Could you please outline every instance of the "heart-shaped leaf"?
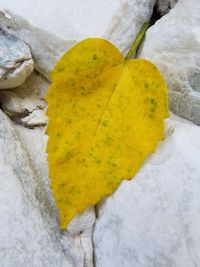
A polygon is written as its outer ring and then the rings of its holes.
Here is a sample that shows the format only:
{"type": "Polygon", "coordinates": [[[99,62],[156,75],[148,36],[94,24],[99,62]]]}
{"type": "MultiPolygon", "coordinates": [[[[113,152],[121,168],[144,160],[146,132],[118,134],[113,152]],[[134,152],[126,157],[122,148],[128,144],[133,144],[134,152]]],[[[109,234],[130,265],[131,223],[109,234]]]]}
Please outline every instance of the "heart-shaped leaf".
{"type": "Polygon", "coordinates": [[[51,185],[57,206],[60,210],[61,228],[64,229],[77,212],[83,212],[89,205],[94,205],[104,197],[112,193],[123,179],[131,179],[136,173],[148,155],[155,151],[159,140],[164,138],[164,120],[168,115],[167,95],[165,82],[157,67],[148,61],[141,59],[133,60],[124,59],[118,50],[109,42],[99,38],[92,38],[80,42],[64,55],[56,65],[52,73],[52,83],[47,94],[48,109],[47,114],[49,118],[47,130],[49,137],[47,148],[51,185]]]}

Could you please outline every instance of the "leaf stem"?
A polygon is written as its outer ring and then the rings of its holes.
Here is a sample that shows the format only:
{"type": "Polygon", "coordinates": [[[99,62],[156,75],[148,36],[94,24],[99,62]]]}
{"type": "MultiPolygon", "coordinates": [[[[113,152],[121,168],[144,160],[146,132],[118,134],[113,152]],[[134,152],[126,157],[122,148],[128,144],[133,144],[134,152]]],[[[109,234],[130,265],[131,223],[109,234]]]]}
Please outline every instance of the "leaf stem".
{"type": "Polygon", "coordinates": [[[146,32],[149,27],[149,22],[144,22],[139,32],[136,37],[136,38],[133,43],[130,49],[125,57],[126,60],[129,59],[134,56],[137,50],[137,49],[141,42],[146,32]]]}

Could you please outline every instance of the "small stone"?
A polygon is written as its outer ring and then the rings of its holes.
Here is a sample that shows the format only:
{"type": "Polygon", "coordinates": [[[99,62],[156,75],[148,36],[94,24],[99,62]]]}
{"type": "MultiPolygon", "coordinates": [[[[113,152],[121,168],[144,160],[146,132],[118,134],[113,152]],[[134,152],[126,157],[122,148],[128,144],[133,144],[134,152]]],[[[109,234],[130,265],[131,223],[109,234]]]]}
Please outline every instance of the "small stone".
{"type": "Polygon", "coordinates": [[[0,90],[0,101],[2,110],[13,120],[18,123],[23,125],[26,127],[32,127],[44,125],[46,124],[47,119],[45,115],[46,106],[45,97],[47,89],[49,86],[49,82],[41,75],[34,71],[26,80],[24,84],[18,87],[13,90],[0,90]]]}
{"type": "Polygon", "coordinates": [[[31,73],[33,70],[33,66],[34,66],[30,51],[28,47],[24,42],[17,38],[13,36],[0,31],[0,48],[1,46],[0,53],[0,89],[14,88],[22,84],[23,84],[26,79],[31,73]]]}

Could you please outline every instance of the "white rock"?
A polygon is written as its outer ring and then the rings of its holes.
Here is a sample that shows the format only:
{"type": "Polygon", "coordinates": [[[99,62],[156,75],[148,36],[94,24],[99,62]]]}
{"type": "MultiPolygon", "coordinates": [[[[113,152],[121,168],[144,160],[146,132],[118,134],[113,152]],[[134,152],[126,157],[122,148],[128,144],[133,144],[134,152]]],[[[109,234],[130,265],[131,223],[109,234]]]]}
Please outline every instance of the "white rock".
{"type": "Polygon", "coordinates": [[[171,11],[167,15],[163,17],[153,26],[148,30],[144,43],[139,56],[143,58],[151,59],[160,69],[164,75],[167,81],[169,92],[169,99],[170,109],[177,114],[195,123],[200,125],[200,25],[200,0],[180,0],[171,11]]]}
{"type": "Polygon", "coordinates": [[[59,230],[58,213],[55,207],[50,191],[45,150],[46,139],[44,133],[44,129],[30,130],[15,125],[15,130],[11,123],[4,114],[0,110],[0,185],[0,212],[1,210],[0,225],[1,232],[0,239],[0,255],[2,267],[24,266],[37,267],[62,267],[69,266],[88,267],[92,266],[92,255],[91,230],[94,219],[90,210],[84,215],[88,219],[83,218],[81,227],[81,219],[71,233],[70,227],[68,232],[62,233],[59,230]]]}
{"type": "Polygon", "coordinates": [[[107,198],[98,208],[98,218],[95,225],[94,238],[96,265],[98,267],[108,267],[112,266],[119,267],[128,267],[132,266],[145,267],[176,266],[187,267],[198,266],[200,261],[200,227],[199,227],[200,215],[200,127],[175,118],[175,120],[170,119],[168,123],[168,135],[173,126],[174,129],[164,142],[160,144],[155,154],[149,158],[133,180],[131,181],[124,181],[113,195],[107,198]]]}
{"type": "MultiPolygon", "coordinates": [[[[33,66],[34,66],[32,58],[30,51],[28,47],[24,42],[19,39],[15,37],[0,31],[0,89],[13,88],[23,84],[26,79],[31,73],[33,70],[33,66]]],[[[5,18],[8,19],[8,18],[5,14],[5,18]]],[[[1,17],[1,11],[0,14],[1,17]]]]}

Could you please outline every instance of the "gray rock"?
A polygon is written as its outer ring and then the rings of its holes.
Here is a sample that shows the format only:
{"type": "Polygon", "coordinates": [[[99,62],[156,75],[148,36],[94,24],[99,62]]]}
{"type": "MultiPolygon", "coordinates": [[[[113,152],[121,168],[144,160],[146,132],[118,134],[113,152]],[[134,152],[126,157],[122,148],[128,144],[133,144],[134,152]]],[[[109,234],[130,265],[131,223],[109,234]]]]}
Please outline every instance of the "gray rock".
{"type": "Polygon", "coordinates": [[[0,238],[0,255],[2,267],[24,266],[37,267],[63,267],[67,266],[78,267],[92,266],[92,253],[91,232],[94,221],[94,217],[92,211],[85,212],[81,225],[80,218],[75,218],[68,230],[61,233],[59,229],[58,211],[55,207],[50,189],[48,175],[48,171],[45,152],[46,138],[44,134],[44,128],[40,128],[36,130],[29,130],[17,125],[14,127],[7,117],[0,111],[0,185],[0,209],[1,213],[0,224],[1,233],[0,238]],[[78,226],[73,228],[73,223],[78,226]]]}
{"type": "Polygon", "coordinates": [[[7,34],[2,31],[0,31],[0,89],[13,88],[14,88],[22,84],[23,84],[26,79],[31,73],[33,70],[33,66],[34,66],[30,51],[27,45],[19,39],[11,35],[7,34]]]}
{"type": "Polygon", "coordinates": [[[200,25],[200,0],[179,0],[175,6],[168,14],[163,17],[153,26],[147,32],[144,43],[139,55],[140,57],[148,59],[155,63],[160,69],[166,79],[169,91],[169,105],[171,110],[175,113],[195,123],[200,125],[200,25]]]}
{"type": "Polygon", "coordinates": [[[165,141],[160,144],[155,154],[149,158],[132,181],[123,181],[115,193],[109,197],[98,206],[97,217],[95,225],[94,236],[95,266],[98,267],[128,267],[132,266],[143,267],[177,266],[188,267],[199,266],[200,260],[200,229],[199,225],[200,217],[200,139],[200,127],[182,120],[175,118],[167,122],[167,135],[165,141]]]}
{"type": "Polygon", "coordinates": [[[174,9],[175,4],[180,0],[158,0],[157,3],[157,9],[160,14],[160,15],[164,15],[169,12],[173,7],[174,9]]]}

